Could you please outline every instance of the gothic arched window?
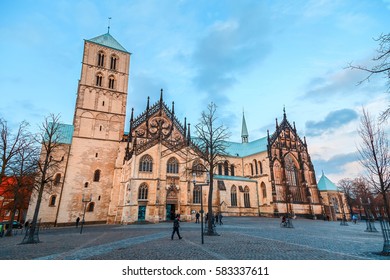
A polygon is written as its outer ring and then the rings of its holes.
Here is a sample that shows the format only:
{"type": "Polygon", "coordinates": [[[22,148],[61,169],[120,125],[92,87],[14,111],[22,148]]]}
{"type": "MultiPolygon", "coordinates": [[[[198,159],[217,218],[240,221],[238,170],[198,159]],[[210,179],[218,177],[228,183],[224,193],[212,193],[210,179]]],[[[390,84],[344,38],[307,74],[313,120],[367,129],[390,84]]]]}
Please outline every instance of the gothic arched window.
{"type": "Polygon", "coordinates": [[[237,206],[237,190],[236,186],[233,185],[231,188],[231,206],[237,206]]]}
{"type": "Polygon", "coordinates": [[[219,163],[218,166],[218,175],[222,175],[224,173],[222,171],[223,167],[221,163],[219,163]]]}
{"type": "Polygon", "coordinates": [[[89,212],[93,212],[94,210],[95,203],[94,202],[90,202],[87,207],[87,210],[85,211],[89,212]]]}
{"type": "Polygon", "coordinates": [[[287,155],[286,158],[285,163],[286,161],[286,179],[288,184],[292,187],[298,187],[299,185],[298,169],[295,164],[294,161],[290,155],[287,155]]]}
{"type": "Polygon", "coordinates": [[[228,161],[225,161],[224,164],[224,175],[227,176],[229,175],[229,165],[228,161]]]}
{"type": "Polygon", "coordinates": [[[193,191],[193,203],[199,204],[200,202],[201,204],[201,193],[199,185],[198,187],[195,187],[193,191]]]}
{"type": "Polygon", "coordinates": [[[231,176],[235,176],[235,166],[232,164],[230,167],[230,172],[231,176]]]}
{"type": "Polygon", "coordinates": [[[148,187],[146,183],[142,183],[139,188],[138,199],[141,200],[146,200],[148,195],[148,187]]]}
{"type": "Polygon", "coordinates": [[[199,160],[195,160],[193,163],[192,168],[192,173],[194,173],[198,176],[201,176],[204,172],[205,171],[204,167],[199,160]]]}
{"type": "Polygon", "coordinates": [[[261,185],[261,189],[263,198],[266,198],[267,197],[266,186],[264,182],[262,182],[261,185]]]}
{"type": "Polygon", "coordinates": [[[152,172],[153,161],[150,155],[144,155],[140,160],[139,171],[144,172],[152,172]]]}
{"type": "Polygon", "coordinates": [[[254,160],[255,172],[256,175],[258,175],[258,167],[257,162],[258,161],[254,160]]]}
{"type": "Polygon", "coordinates": [[[179,164],[177,159],[173,157],[169,159],[167,163],[167,173],[170,173],[177,174],[179,169],[179,164]]]}
{"type": "Polygon", "coordinates": [[[244,189],[244,207],[249,208],[250,208],[250,199],[249,188],[247,185],[244,189]]]}

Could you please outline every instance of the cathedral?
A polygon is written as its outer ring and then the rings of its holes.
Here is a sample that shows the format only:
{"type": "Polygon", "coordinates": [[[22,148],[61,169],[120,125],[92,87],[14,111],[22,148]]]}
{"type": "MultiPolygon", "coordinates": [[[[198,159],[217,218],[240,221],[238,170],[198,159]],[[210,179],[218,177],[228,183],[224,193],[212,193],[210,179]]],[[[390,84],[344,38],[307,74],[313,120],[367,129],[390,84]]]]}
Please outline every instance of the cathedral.
{"type": "MultiPolygon", "coordinates": [[[[73,125],[61,124],[62,146],[53,156],[61,162],[54,176],[50,187],[43,197],[39,214],[40,223],[66,225],[74,223],[77,217],[85,217],[86,223],[124,224],[138,222],[150,222],[155,223],[170,220],[178,213],[183,221],[195,220],[195,213],[199,212],[202,204],[207,208],[209,186],[205,184],[201,189],[193,182],[206,182],[206,176],[202,170],[202,159],[191,152],[198,149],[186,120],[176,119],[174,103],[166,105],[162,89],[159,100],[151,101],[147,98],[145,108],[138,110],[143,112],[137,116],[131,109],[129,131],[125,132],[126,107],[131,55],[109,32],[100,36],[84,41],[81,75],[78,86],[73,125]]],[[[263,216],[276,217],[284,215],[312,218],[323,217],[324,210],[306,140],[298,135],[295,124],[288,121],[285,110],[283,117],[275,122],[275,130],[266,132],[264,137],[250,142],[244,114],[242,120],[242,142],[225,141],[226,149],[225,154],[221,155],[214,171],[212,203],[214,213],[219,212],[226,216],[263,216]]],[[[32,218],[36,203],[36,196],[32,195],[26,220],[32,218]]]]}

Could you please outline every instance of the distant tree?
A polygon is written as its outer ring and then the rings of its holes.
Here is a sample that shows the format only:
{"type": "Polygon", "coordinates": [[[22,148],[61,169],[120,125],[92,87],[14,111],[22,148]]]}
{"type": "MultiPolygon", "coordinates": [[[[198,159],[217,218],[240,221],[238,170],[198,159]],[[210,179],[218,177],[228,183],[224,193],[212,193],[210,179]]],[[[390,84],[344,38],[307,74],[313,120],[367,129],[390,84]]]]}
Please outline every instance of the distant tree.
{"type": "Polygon", "coordinates": [[[212,235],[214,234],[212,223],[213,211],[212,207],[213,195],[213,180],[218,164],[226,153],[227,143],[226,141],[230,135],[226,127],[218,123],[217,112],[217,107],[214,103],[210,103],[207,107],[207,110],[202,112],[201,115],[200,122],[195,126],[197,138],[196,143],[198,155],[204,162],[204,167],[209,176],[210,182],[208,200],[208,214],[210,218],[208,220],[208,230],[207,234],[212,235]]]}
{"type": "Polygon", "coordinates": [[[34,186],[36,193],[36,204],[34,214],[31,223],[31,227],[28,236],[23,240],[23,244],[35,243],[40,242],[36,235],[38,218],[43,194],[44,190],[51,187],[51,184],[57,171],[60,161],[55,159],[55,154],[63,148],[62,144],[63,136],[62,134],[59,115],[50,114],[48,117],[46,117],[40,128],[40,132],[37,134],[36,141],[42,146],[39,159],[37,162],[37,174],[34,186]]]}
{"type": "MultiPolygon", "coordinates": [[[[377,55],[372,59],[375,63],[375,65],[371,67],[350,64],[347,68],[352,69],[356,69],[364,71],[368,73],[365,79],[364,79],[357,84],[360,84],[366,81],[369,81],[372,76],[378,74],[384,74],[384,76],[387,81],[387,92],[390,92],[390,33],[386,34],[382,34],[374,41],[378,41],[379,46],[377,50],[377,55]]],[[[380,119],[383,121],[387,119],[390,115],[390,104],[387,109],[381,114],[380,119]]]]}
{"type": "Polygon", "coordinates": [[[384,206],[388,217],[390,217],[390,213],[389,204],[387,200],[387,192],[389,192],[390,182],[390,163],[389,144],[387,136],[381,126],[375,123],[367,111],[363,109],[363,114],[358,132],[362,140],[362,144],[358,150],[360,155],[360,161],[362,165],[366,170],[366,179],[370,188],[373,190],[374,194],[382,194],[384,206]]]}
{"type": "Polygon", "coordinates": [[[343,193],[344,193],[346,200],[348,209],[349,209],[351,216],[353,213],[353,200],[354,196],[353,191],[353,182],[352,180],[348,178],[343,178],[345,179],[341,179],[338,183],[338,189],[343,193]]]}

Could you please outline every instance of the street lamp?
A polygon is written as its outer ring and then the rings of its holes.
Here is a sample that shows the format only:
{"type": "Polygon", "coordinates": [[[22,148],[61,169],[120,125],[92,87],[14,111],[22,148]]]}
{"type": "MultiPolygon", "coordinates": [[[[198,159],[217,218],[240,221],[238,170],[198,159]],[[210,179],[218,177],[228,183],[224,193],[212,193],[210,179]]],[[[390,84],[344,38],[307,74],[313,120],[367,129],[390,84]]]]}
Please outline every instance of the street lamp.
{"type": "Polygon", "coordinates": [[[340,224],[340,225],[344,226],[348,226],[347,220],[346,218],[344,206],[343,197],[340,193],[339,196],[339,198],[341,203],[342,213],[343,216],[341,221],[340,224]]]}
{"type": "Polygon", "coordinates": [[[194,171],[193,176],[193,181],[194,187],[200,187],[201,208],[200,215],[201,213],[201,243],[204,244],[204,240],[203,223],[203,212],[204,214],[203,205],[203,196],[202,187],[210,184],[210,178],[208,173],[207,172],[206,182],[204,183],[197,183],[196,180],[196,174],[194,171]]]}
{"type": "Polygon", "coordinates": [[[80,232],[80,234],[82,234],[83,228],[85,221],[85,217],[86,207],[88,203],[92,201],[92,195],[91,193],[89,197],[85,197],[84,193],[82,197],[82,201],[84,204],[84,209],[82,221],[80,232]]]}

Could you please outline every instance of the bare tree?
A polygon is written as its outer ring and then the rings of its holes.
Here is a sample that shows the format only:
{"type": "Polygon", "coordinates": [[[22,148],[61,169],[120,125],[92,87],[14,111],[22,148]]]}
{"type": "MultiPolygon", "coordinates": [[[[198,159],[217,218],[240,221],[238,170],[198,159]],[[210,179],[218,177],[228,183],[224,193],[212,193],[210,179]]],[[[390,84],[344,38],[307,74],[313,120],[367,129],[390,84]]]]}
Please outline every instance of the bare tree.
{"type": "Polygon", "coordinates": [[[369,185],[375,194],[381,194],[383,197],[384,206],[388,217],[390,217],[390,211],[386,194],[389,190],[390,182],[390,163],[389,144],[387,136],[381,126],[376,124],[375,123],[367,111],[363,109],[363,114],[360,127],[358,131],[362,141],[362,143],[359,149],[361,165],[366,168],[366,178],[369,185]]]}
{"type": "Polygon", "coordinates": [[[348,178],[343,178],[345,179],[341,179],[338,183],[338,189],[343,193],[344,193],[349,211],[351,216],[353,212],[352,205],[353,207],[353,196],[354,198],[353,189],[353,182],[352,180],[348,178]]]}
{"type": "Polygon", "coordinates": [[[63,137],[61,129],[60,119],[59,115],[50,114],[48,117],[46,117],[40,128],[40,131],[35,140],[42,145],[39,161],[37,161],[37,174],[34,186],[37,196],[35,209],[32,221],[31,222],[31,227],[28,235],[22,243],[26,244],[39,242],[39,239],[37,235],[38,231],[37,225],[40,207],[44,190],[50,187],[55,174],[58,169],[59,161],[54,158],[56,152],[62,148],[63,137]]]}
{"type": "Polygon", "coordinates": [[[5,176],[6,176],[10,166],[14,160],[19,151],[24,144],[24,137],[26,137],[28,123],[24,121],[20,124],[16,133],[12,133],[7,123],[4,119],[0,119],[0,130],[1,135],[0,146],[0,164],[1,162],[0,171],[0,184],[5,176]]]}
{"type": "MultiPolygon", "coordinates": [[[[364,71],[368,73],[365,79],[364,79],[357,84],[360,84],[368,80],[374,75],[380,74],[384,74],[385,79],[387,79],[387,92],[390,92],[390,33],[386,34],[381,34],[378,38],[373,40],[378,42],[379,46],[377,50],[377,55],[372,59],[375,63],[374,66],[370,67],[358,65],[354,65],[350,63],[347,68],[352,69],[356,69],[364,71]]],[[[390,104],[387,109],[381,114],[380,119],[383,121],[387,119],[390,115],[390,104]]]]}
{"type": "MultiPolygon", "coordinates": [[[[7,189],[13,199],[12,203],[10,205],[10,221],[15,220],[16,211],[19,210],[19,216],[23,214],[23,210],[28,206],[29,201],[34,182],[36,170],[36,165],[39,155],[39,151],[33,138],[32,135],[26,134],[23,138],[23,144],[16,155],[15,160],[10,167],[10,183],[7,189]]],[[[12,234],[12,224],[10,224],[5,235],[10,237],[12,234]]]]}
{"type": "Polygon", "coordinates": [[[230,135],[227,130],[222,124],[218,124],[218,119],[216,113],[217,107],[214,103],[210,103],[207,107],[207,111],[202,111],[200,121],[195,127],[197,136],[196,146],[197,146],[198,155],[204,162],[204,168],[209,175],[210,181],[208,200],[208,213],[209,217],[208,222],[208,230],[207,234],[211,235],[215,234],[212,223],[213,211],[212,207],[213,195],[213,183],[214,173],[223,156],[226,155],[227,142],[226,141],[230,135]]]}

